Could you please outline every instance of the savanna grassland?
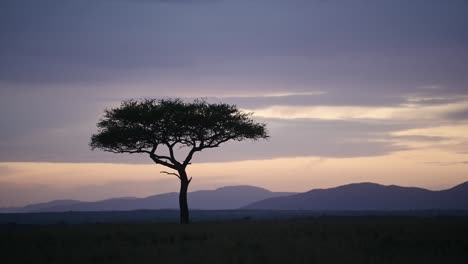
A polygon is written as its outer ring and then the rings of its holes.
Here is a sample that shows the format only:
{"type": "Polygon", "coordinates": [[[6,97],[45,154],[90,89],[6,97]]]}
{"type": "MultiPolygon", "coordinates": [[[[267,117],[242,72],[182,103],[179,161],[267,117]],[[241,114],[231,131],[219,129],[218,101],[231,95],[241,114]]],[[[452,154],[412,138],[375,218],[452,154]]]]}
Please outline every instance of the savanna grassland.
{"type": "Polygon", "coordinates": [[[468,218],[464,217],[429,218],[413,217],[317,217],[308,219],[283,221],[259,221],[205,222],[182,225],[171,223],[126,223],[86,224],[24,225],[8,224],[0,226],[0,241],[1,263],[169,263],[468,263],[468,218]]]}

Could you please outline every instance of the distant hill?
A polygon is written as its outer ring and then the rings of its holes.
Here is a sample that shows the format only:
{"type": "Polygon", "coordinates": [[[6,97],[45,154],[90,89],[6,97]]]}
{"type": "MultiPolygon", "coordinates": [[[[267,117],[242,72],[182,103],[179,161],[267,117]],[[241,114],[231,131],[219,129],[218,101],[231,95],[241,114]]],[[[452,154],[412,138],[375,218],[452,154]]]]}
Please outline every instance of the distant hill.
{"type": "MultiPolygon", "coordinates": [[[[395,211],[428,210],[468,210],[468,181],[450,189],[439,191],[432,191],[420,188],[395,186],[395,185],[386,186],[373,183],[357,183],[326,189],[317,189],[302,193],[274,192],[262,188],[251,186],[233,186],[210,190],[197,191],[189,193],[189,205],[190,209],[213,210],[239,209],[281,210],[345,211],[395,211]]],[[[142,198],[128,197],[108,199],[94,202],[85,202],[74,200],[59,200],[43,203],[34,204],[22,207],[0,209],[0,213],[62,212],[75,211],[79,212],[90,211],[122,211],[143,210],[178,209],[178,193],[172,192],[142,198]]]]}
{"type": "Polygon", "coordinates": [[[396,185],[387,186],[371,183],[361,183],[351,184],[329,189],[318,189],[284,197],[275,197],[252,203],[241,208],[243,209],[284,210],[299,210],[356,211],[375,210],[380,211],[417,210],[468,210],[468,181],[450,189],[439,191],[432,191],[420,188],[406,187],[394,186],[396,185]]]}
{"type": "MultiPolygon", "coordinates": [[[[85,202],[73,200],[60,200],[37,204],[34,204],[22,207],[0,209],[0,213],[15,213],[38,212],[56,212],[79,211],[126,211],[146,209],[178,209],[178,193],[173,192],[150,196],[145,198],[138,198],[130,197],[109,199],[93,202],[85,202]]],[[[296,193],[280,192],[272,192],[262,188],[251,186],[231,186],[229,187],[224,187],[214,190],[207,190],[191,192],[188,194],[189,208],[194,209],[212,210],[221,209],[237,209],[253,202],[269,198],[290,195],[296,193]]]]}
{"type": "Polygon", "coordinates": [[[47,202],[28,205],[23,207],[1,208],[0,209],[0,213],[16,213],[35,212],[39,212],[55,206],[67,206],[79,203],[81,202],[77,200],[55,200],[53,201],[47,202]]]}

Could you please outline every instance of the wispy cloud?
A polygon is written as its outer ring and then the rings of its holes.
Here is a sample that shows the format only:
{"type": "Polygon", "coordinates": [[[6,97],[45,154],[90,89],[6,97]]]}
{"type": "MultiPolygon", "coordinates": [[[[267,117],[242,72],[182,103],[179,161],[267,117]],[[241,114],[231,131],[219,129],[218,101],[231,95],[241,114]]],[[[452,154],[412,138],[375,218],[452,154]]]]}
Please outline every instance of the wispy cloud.
{"type": "Polygon", "coordinates": [[[446,114],[446,117],[450,119],[460,121],[464,121],[468,120],[468,105],[466,109],[464,109],[452,112],[446,114]]]}
{"type": "Polygon", "coordinates": [[[257,117],[285,119],[313,119],[336,120],[370,119],[405,120],[425,120],[443,119],[446,114],[466,107],[468,102],[457,102],[455,103],[430,105],[420,104],[405,104],[395,107],[382,107],[348,106],[292,106],[276,105],[258,109],[247,109],[247,111],[253,111],[257,117]]]}
{"type": "Polygon", "coordinates": [[[436,137],[440,137],[448,139],[457,140],[468,140],[468,133],[465,132],[468,131],[468,124],[455,124],[453,125],[446,125],[412,129],[399,131],[392,133],[392,135],[397,136],[417,136],[436,137]]]}
{"type": "Polygon", "coordinates": [[[230,99],[234,100],[240,98],[264,98],[268,99],[280,97],[284,97],[305,96],[316,96],[323,95],[327,93],[326,91],[310,91],[304,92],[284,91],[277,91],[279,92],[257,94],[253,93],[247,94],[230,94],[232,95],[227,94],[220,96],[214,96],[214,97],[222,99],[230,99]]]}
{"type": "Polygon", "coordinates": [[[468,161],[459,161],[447,162],[443,162],[438,161],[434,162],[425,162],[425,164],[431,164],[443,166],[447,166],[462,165],[468,165],[468,161]]]}

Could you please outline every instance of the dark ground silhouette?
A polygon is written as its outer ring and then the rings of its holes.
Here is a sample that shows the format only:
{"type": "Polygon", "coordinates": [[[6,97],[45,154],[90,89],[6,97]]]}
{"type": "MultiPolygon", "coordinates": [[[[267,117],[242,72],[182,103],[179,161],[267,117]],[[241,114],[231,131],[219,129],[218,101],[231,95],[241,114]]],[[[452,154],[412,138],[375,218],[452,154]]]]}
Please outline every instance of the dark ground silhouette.
{"type": "Polygon", "coordinates": [[[42,226],[0,225],[0,247],[2,254],[2,263],[197,263],[282,263],[458,263],[468,263],[468,217],[444,217],[432,218],[410,217],[318,217],[307,220],[275,221],[255,221],[247,220],[231,222],[215,222],[195,223],[189,226],[176,224],[124,224],[120,223],[71,225],[62,224],[42,226]]]}

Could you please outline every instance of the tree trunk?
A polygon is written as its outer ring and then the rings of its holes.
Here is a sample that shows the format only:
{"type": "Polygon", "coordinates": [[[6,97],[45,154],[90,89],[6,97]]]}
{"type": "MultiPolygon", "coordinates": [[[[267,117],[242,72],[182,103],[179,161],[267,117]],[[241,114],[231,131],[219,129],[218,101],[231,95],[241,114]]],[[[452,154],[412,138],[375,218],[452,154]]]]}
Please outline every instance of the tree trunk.
{"type": "Polygon", "coordinates": [[[183,224],[187,224],[190,222],[188,204],[187,199],[187,195],[188,187],[190,182],[185,171],[179,171],[180,179],[181,182],[179,196],[180,217],[180,223],[183,224]]]}

